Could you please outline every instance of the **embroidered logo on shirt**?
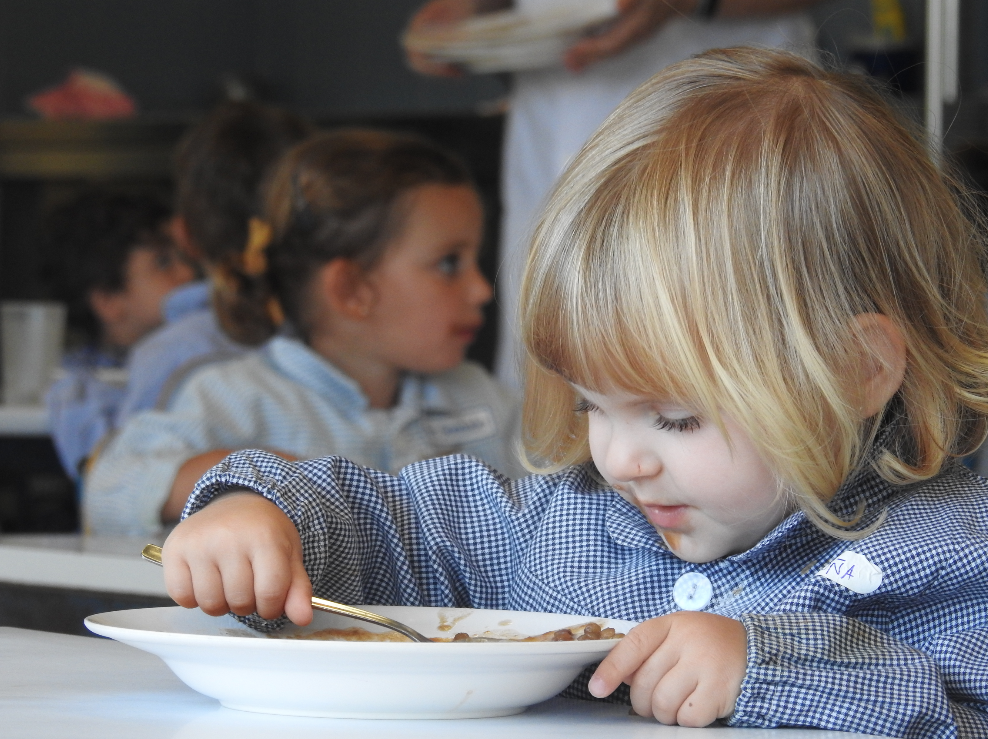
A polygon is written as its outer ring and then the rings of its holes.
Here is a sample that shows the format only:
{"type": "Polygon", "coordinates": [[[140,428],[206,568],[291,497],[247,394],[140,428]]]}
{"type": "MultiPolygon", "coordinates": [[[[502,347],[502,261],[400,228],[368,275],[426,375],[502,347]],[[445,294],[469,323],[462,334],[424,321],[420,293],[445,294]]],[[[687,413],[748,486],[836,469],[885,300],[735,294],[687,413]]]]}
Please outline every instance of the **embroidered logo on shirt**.
{"type": "Polygon", "coordinates": [[[822,570],[818,574],[859,594],[867,594],[873,592],[881,585],[883,576],[882,569],[870,562],[865,556],[852,551],[845,551],[831,562],[822,570]]]}
{"type": "Polygon", "coordinates": [[[424,424],[430,436],[438,446],[453,446],[489,438],[495,435],[497,430],[494,414],[489,407],[476,407],[455,415],[443,416],[425,419],[424,424]]]}

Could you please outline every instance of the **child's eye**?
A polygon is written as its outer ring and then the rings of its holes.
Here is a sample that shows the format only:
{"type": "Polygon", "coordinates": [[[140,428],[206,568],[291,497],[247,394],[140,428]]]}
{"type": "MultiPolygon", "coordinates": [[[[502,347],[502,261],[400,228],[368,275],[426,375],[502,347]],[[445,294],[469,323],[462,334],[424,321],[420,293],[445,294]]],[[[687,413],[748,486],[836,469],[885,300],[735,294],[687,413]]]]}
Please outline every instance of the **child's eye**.
{"type": "Polygon", "coordinates": [[[166,251],[159,251],[155,257],[155,264],[158,269],[163,270],[167,270],[171,268],[175,260],[174,256],[170,251],[164,250],[166,251]]]}
{"type": "Polygon", "coordinates": [[[690,432],[696,431],[700,426],[700,418],[693,416],[672,419],[659,415],[653,423],[653,427],[663,431],[690,432]]]}
{"type": "Polygon", "coordinates": [[[461,263],[461,258],[459,254],[455,253],[452,253],[445,256],[439,261],[438,266],[440,270],[444,275],[451,276],[455,275],[459,271],[461,263]]]}
{"type": "Polygon", "coordinates": [[[586,399],[580,399],[574,407],[574,412],[580,414],[584,414],[598,410],[598,407],[586,399]]]}

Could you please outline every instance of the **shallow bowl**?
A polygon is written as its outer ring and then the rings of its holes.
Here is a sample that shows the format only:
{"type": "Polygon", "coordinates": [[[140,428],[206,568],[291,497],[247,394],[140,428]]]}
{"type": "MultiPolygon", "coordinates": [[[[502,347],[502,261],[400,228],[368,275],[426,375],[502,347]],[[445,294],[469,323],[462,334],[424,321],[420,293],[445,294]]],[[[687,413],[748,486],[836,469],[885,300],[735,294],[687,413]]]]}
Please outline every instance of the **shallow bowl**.
{"type": "MultiPolygon", "coordinates": [[[[190,687],[232,709],[288,715],[363,718],[471,718],[511,715],[560,693],[586,666],[602,660],[618,640],[552,642],[479,642],[453,643],[359,642],[273,638],[251,631],[231,616],[211,617],[194,608],[168,607],[108,612],[87,617],[84,624],[92,631],[157,655],[190,687]]],[[[383,606],[360,606],[410,625],[428,637],[449,637],[461,631],[474,636],[510,637],[535,635],[592,621],[626,634],[634,622],[573,615],[494,610],[383,606]]],[[[289,626],[280,635],[310,633],[321,629],[359,627],[374,632],[383,628],[318,611],[308,627],[289,626]]]]}

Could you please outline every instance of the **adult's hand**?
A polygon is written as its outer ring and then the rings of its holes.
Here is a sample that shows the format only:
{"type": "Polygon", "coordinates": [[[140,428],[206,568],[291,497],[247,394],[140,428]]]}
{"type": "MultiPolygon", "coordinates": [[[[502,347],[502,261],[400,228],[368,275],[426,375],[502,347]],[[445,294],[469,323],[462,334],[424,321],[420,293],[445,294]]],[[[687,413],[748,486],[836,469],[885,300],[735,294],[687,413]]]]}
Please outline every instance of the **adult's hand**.
{"type": "Polygon", "coordinates": [[[601,33],[582,39],[569,48],[564,57],[564,64],[570,71],[579,72],[593,64],[620,53],[657,32],[663,25],[674,17],[689,16],[693,11],[697,0],[618,0],[619,16],[601,33]]]}
{"type": "MultiPolygon", "coordinates": [[[[410,19],[407,30],[413,31],[429,27],[449,25],[469,18],[477,12],[475,0],[429,0],[410,19]]],[[[438,61],[428,55],[406,48],[406,59],[412,69],[422,74],[445,77],[457,77],[463,75],[463,70],[455,65],[438,61]]]]}

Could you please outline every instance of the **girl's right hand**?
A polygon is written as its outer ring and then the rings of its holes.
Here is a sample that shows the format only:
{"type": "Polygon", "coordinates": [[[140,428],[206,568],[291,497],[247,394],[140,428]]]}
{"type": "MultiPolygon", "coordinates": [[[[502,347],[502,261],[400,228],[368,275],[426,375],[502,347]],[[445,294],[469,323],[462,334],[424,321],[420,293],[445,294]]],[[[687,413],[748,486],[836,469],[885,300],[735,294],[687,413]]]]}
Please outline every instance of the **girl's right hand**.
{"type": "Polygon", "coordinates": [[[263,618],[270,619],[286,615],[297,625],[306,625],[312,621],[311,585],[303,564],[301,541],[294,524],[277,506],[259,495],[248,492],[236,492],[222,496],[179,524],[164,543],[162,555],[166,587],[170,596],[179,604],[187,608],[199,607],[208,615],[217,616],[230,612],[244,616],[255,612],[263,618]]]}

